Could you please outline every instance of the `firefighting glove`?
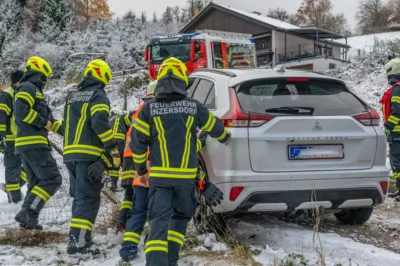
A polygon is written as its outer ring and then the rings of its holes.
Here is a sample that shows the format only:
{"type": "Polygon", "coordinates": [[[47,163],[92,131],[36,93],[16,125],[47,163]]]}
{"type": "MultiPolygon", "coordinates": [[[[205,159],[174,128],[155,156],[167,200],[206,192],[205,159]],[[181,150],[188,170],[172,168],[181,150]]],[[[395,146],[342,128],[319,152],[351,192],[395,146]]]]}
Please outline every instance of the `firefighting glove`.
{"type": "Polygon", "coordinates": [[[215,206],[220,205],[223,199],[223,192],[217,187],[212,183],[208,181],[206,181],[204,189],[202,192],[202,195],[206,201],[207,205],[211,207],[211,206],[215,206]]]}
{"type": "Polygon", "coordinates": [[[89,166],[88,171],[89,177],[92,183],[93,182],[102,182],[103,174],[106,168],[106,167],[103,161],[101,159],[97,161],[89,166]]]}
{"type": "Polygon", "coordinates": [[[113,160],[113,164],[115,168],[120,167],[121,163],[121,158],[117,147],[115,148],[111,151],[111,153],[113,160]]]}

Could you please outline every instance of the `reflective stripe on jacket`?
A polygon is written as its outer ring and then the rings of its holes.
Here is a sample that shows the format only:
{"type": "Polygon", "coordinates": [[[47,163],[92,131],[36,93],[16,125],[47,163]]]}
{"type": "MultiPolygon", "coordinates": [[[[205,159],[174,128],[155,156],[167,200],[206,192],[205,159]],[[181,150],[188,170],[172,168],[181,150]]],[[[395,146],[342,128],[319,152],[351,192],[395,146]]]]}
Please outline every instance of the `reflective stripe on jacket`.
{"type": "Polygon", "coordinates": [[[95,161],[103,155],[105,151],[115,148],[116,144],[114,138],[113,129],[109,124],[109,101],[104,90],[104,85],[98,81],[87,76],[82,83],[78,86],[78,90],[71,93],[67,98],[64,110],[64,120],[65,129],[63,158],[65,162],[72,161],[95,161]]]}
{"type": "Polygon", "coordinates": [[[137,110],[132,114],[131,119],[131,125],[126,135],[125,147],[124,152],[124,156],[122,157],[132,157],[132,152],[130,147],[131,139],[131,134],[133,123],[139,113],[143,107],[144,105],[144,103],[143,103],[141,104],[140,104],[137,110]]]}
{"type": "Polygon", "coordinates": [[[13,112],[14,98],[14,88],[10,86],[2,92],[0,94],[0,136],[6,139],[7,142],[15,142],[16,133],[17,133],[14,114],[13,112]]]}
{"type": "Polygon", "coordinates": [[[196,129],[198,128],[208,134],[222,143],[228,141],[229,135],[220,120],[210,113],[206,107],[196,100],[185,97],[175,100],[158,101],[157,98],[146,102],[142,109],[133,123],[130,146],[131,148],[136,169],[141,171],[146,168],[147,152],[148,146],[150,150],[151,173],[150,176],[150,183],[156,185],[167,186],[171,186],[187,184],[194,184],[197,173],[197,146],[196,129]]]}
{"type": "Polygon", "coordinates": [[[48,133],[45,127],[49,120],[52,124],[50,130],[63,136],[64,130],[60,121],[56,120],[53,116],[50,108],[45,100],[40,87],[44,85],[40,82],[41,73],[33,71],[27,71],[21,81],[21,85],[16,90],[15,96],[14,111],[15,121],[18,128],[15,143],[15,149],[16,153],[31,149],[45,148],[50,149],[48,138],[48,133]]]}

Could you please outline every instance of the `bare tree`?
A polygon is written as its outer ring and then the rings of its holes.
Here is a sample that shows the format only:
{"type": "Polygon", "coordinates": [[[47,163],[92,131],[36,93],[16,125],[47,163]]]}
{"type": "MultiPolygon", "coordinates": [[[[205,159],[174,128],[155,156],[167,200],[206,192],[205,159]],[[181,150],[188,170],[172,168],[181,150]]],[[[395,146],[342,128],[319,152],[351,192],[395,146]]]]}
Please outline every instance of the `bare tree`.
{"type": "Polygon", "coordinates": [[[385,4],[382,0],[360,0],[359,2],[358,9],[356,14],[357,22],[357,26],[359,33],[363,34],[379,32],[384,31],[387,27],[387,21],[389,17],[392,12],[389,7],[391,6],[385,4]]]}
{"type": "Polygon", "coordinates": [[[288,12],[285,10],[279,7],[275,9],[269,9],[267,15],[269,17],[277,19],[283,21],[288,21],[290,16],[288,12]]]}
{"type": "Polygon", "coordinates": [[[175,19],[176,23],[179,23],[180,19],[180,8],[179,6],[175,6],[172,11],[173,14],[175,19]]]}
{"type": "Polygon", "coordinates": [[[343,13],[333,14],[333,5],[331,0],[303,0],[303,2],[298,10],[296,19],[298,20],[299,24],[303,26],[307,26],[316,27],[335,32],[340,33],[344,32],[347,27],[347,21],[343,13]]]}
{"type": "Polygon", "coordinates": [[[153,19],[152,20],[153,22],[157,22],[158,21],[156,12],[154,12],[153,15],[153,19]]]}

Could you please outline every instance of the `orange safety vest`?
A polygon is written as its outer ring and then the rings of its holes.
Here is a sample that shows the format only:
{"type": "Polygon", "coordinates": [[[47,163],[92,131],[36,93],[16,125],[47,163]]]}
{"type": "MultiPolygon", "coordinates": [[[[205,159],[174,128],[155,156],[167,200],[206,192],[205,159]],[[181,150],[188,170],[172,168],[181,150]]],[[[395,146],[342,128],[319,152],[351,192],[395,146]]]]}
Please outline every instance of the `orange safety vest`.
{"type": "Polygon", "coordinates": [[[382,106],[382,110],[384,122],[385,123],[387,122],[392,112],[391,107],[391,97],[392,89],[396,86],[400,86],[400,81],[389,88],[384,94],[380,101],[380,103],[382,106]]]}
{"type": "MultiPolygon", "coordinates": [[[[133,157],[132,152],[130,148],[131,136],[131,132],[133,127],[134,121],[138,115],[141,109],[143,108],[144,104],[143,102],[132,116],[131,118],[132,122],[131,126],[128,131],[126,135],[126,139],[124,153],[124,158],[127,157],[133,157]]],[[[139,178],[135,178],[134,177],[132,186],[147,186],[140,182],[139,178]]],[[[147,159],[148,171],[150,173],[149,159],[148,161],[147,159]]],[[[149,152],[148,150],[147,157],[148,159],[149,153],[149,152]]]]}

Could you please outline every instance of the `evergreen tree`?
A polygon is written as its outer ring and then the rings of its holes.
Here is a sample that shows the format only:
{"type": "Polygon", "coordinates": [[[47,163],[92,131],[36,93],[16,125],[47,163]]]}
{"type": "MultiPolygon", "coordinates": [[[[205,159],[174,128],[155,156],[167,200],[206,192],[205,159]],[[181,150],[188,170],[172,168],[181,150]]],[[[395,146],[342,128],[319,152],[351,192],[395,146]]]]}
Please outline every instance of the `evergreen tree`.
{"type": "Polygon", "coordinates": [[[70,22],[71,12],[68,0],[45,0],[43,10],[41,14],[39,25],[39,31],[36,37],[39,41],[49,42],[52,43],[57,43],[64,40],[65,38],[66,31],[70,22]]]}
{"type": "Polygon", "coordinates": [[[173,22],[173,8],[169,6],[168,5],[165,11],[162,16],[162,20],[164,24],[169,25],[173,22]]]}
{"type": "Polygon", "coordinates": [[[141,16],[141,22],[142,24],[146,24],[147,20],[147,16],[145,11],[142,11],[141,16]]]}
{"type": "Polygon", "coordinates": [[[21,8],[17,1],[13,0],[0,0],[0,58],[4,47],[14,39],[17,37],[20,30],[20,22],[21,8]]]}

